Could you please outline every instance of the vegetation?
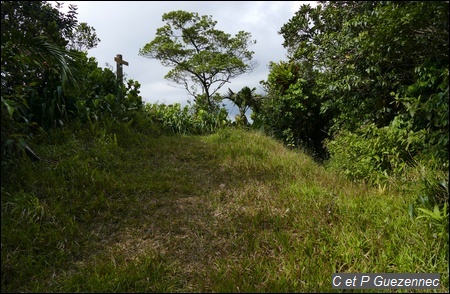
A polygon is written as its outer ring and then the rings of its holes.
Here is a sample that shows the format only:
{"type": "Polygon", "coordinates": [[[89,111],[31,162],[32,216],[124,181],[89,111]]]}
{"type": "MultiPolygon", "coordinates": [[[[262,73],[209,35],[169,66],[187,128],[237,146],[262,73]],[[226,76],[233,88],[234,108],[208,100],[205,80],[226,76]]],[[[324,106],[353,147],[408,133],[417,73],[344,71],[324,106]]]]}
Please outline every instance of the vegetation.
{"type": "MultiPolygon", "coordinates": [[[[404,2],[380,1],[375,2],[333,1],[320,1],[316,7],[305,5],[278,31],[284,38],[284,45],[289,55],[289,62],[271,63],[268,79],[262,83],[267,89],[267,96],[256,116],[256,120],[275,136],[297,146],[304,146],[318,153],[319,157],[327,158],[327,152],[323,152],[323,143],[328,139],[332,140],[346,131],[358,132],[372,124],[378,128],[393,128],[392,133],[400,126],[406,131],[404,138],[408,145],[418,141],[416,137],[425,136],[422,141],[414,146],[417,153],[430,156],[444,164],[449,161],[448,152],[448,108],[449,94],[448,90],[449,2],[439,1],[430,3],[410,1],[404,2]]],[[[364,142],[365,136],[357,136],[364,142]]]]}
{"type": "Polygon", "coordinates": [[[281,144],[258,132],[235,129],[224,129],[211,135],[189,136],[138,132],[122,123],[117,123],[104,130],[74,129],[64,128],[49,135],[44,144],[36,145],[35,150],[45,158],[57,161],[56,165],[23,159],[14,174],[10,176],[9,185],[2,188],[2,292],[267,292],[332,292],[330,280],[333,272],[441,272],[441,292],[448,292],[448,223],[441,209],[437,219],[419,218],[415,207],[413,216],[408,215],[408,205],[415,200],[419,185],[398,185],[385,190],[351,182],[333,172],[328,171],[303,153],[287,149],[281,144]]]}
{"type": "Polygon", "coordinates": [[[196,135],[213,133],[226,126],[232,125],[227,117],[228,113],[225,108],[221,107],[216,109],[216,111],[207,111],[199,107],[187,105],[182,108],[180,103],[169,105],[155,103],[153,104],[150,103],[145,106],[148,115],[154,123],[159,123],[164,127],[166,131],[173,134],[196,135]]]}
{"type": "Polygon", "coordinates": [[[213,21],[211,16],[200,16],[196,13],[181,11],[174,11],[163,14],[162,19],[167,24],[157,30],[155,39],[138,51],[141,56],[160,60],[164,66],[173,67],[167,74],[165,78],[184,86],[188,93],[197,99],[197,95],[204,95],[205,109],[214,108],[213,96],[225,83],[238,76],[251,71],[256,67],[257,63],[252,61],[253,51],[248,50],[249,46],[257,42],[251,39],[251,34],[243,31],[238,32],[234,37],[222,31],[215,29],[216,21],[213,21]],[[201,93],[198,93],[198,85],[201,89],[201,93]]]}
{"type": "Polygon", "coordinates": [[[239,114],[235,118],[236,123],[242,126],[246,126],[250,125],[247,118],[247,111],[250,109],[257,111],[260,104],[261,99],[262,99],[261,95],[255,93],[256,87],[251,89],[248,87],[243,87],[239,92],[235,93],[229,88],[227,94],[222,96],[224,100],[226,99],[232,102],[237,106],[239,110],[239,114]]]}
{"type": "Polygon", "coordinates": [[[329,115],[321,112],[321,106],[320,99],[316,93],[315,84],[317,75],[307,63],[281,62],[277,64],[272,62],[269,67],[270,71],[268,81],[261,81],[267,92],[267,96],[261,101],[261,105],[254,113],[255,126],[263,127],[268,134],[284,141],[291,147],[304,147],[315,152],[320,156],[325,157],[322,142],[327,136],[329,127],[328,118],[329,115]]]}
{"type": "Polygon", "coordinates": [[[43,1],[2,1],[2,53],[1,146],[2,168],[13,166],[9,160],[26,147],[29,140],[38,133],[62,126],[72,121],[88,122],[110,120],[132,121],[134,113],[143,106],[142,99],[139,95],[140,84],[136,81],[130,80],[125,85],[117,82],[115,74],[108,69],[99,68],[94,58],[88,58],[86,53],[70,49],[74,47],[88,49],[96,45],[99,40],[96,36],[95,30],[84,24],[77,25],[76,14],[76,7],[70,5],[67,14],[61,13],[59,3],[56,8],[43,1]]]}
{"type": "Polygon", "coordinates": [[[322,2],[315,8],[305,5],[280,29],[290,60],[271,64],[268,79],[262,82],[267,95],[257,95],[254,88],[247,87],[222,95],[209,88],[215,82],[225,81],[251,68],[250,35],[241,31],[235,38],[214,29],[215,21],[192,13],[177,11],[162,16],[169,24],[158,30],[158,37],[141,51],[176,67],[167,75],[175,81],[200,83],[204,92],[195,94],[195,103],[186,106],[143,103],[138,80],[119,81],[111,70],[98,67],[96,60],[85,53],[100,41],[92,27],[76,21],[76,7],[71,6],[65,15],[45,1],[2,1],[1,184],[1,292],[331,292],[332,273],[415,272],[441,273],[441,292],[449,292],[448,117],[448,2],[322,2]],[[231,100],[241,111],[234,124],[229,121],[222,100],[231,100]],[[170,23],[194,41],[190,46],[170,37],[170,23]],[[183,63],[170,63],[177,53],[187,54],[183,63]],[[253,125],[246,120],[246,110],[252,109],[253,125]],[[219,77],[213,68],[219,68],[230,74],[219,77]],[[157,55],[172,47],[171,56],[157,55]],[[231,58],[238,51],[242,59],[231,58]],[[188,64],[194,75],[186,74],[188,64]]]}

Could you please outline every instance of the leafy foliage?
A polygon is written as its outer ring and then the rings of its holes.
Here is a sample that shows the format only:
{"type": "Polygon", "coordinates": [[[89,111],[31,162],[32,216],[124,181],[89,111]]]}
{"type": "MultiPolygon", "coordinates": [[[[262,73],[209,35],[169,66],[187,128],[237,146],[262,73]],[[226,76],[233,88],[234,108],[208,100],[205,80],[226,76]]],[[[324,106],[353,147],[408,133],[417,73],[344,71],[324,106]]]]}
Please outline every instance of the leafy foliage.
{"type": "Polygon", "coordinates": [[[399,120],[395,120],[388,126],[379,128],[373,123],[363,126],[354,132],[346,130],[341,133],[332,140],[327,140],[326,145],[331,157],[329,164],[344,171],[345,174],[353,179],[363,179],[376,184],[383,184],[392,176],[400,176],[404,174],[408,165],[412,165],[423,149],[425,138],[425,131],[415,132],[403,126],[399,120]]]}
{"type": "Polygon", "coordinates": [[[212,133],[230,124],[229,120],[227,118],[228,113],[225,108],[219,108],[214,112],[207,111],[202,108],[198,108],[186,105],[182,108],[180,103],[177,103],[169,105],[154,103],[156,104],[146,104],[145,109],[149,116],[150,120],[161,124],[175,134],[182,134],[186,135],[190,134],[195,135],[212,133]]]}
{"type": "Polygon", "coordinates": [[[64,47],[68,44],[72,30],[77,26],[76,11],[76,6],[70,5],[66,13],[59,12],[63,4],[57,3],[55,8],[46,1],[1,1],[1,10],[2,18],[1,22],[2,30],[2,44],[7,44],[22,39],[31,39],[38,36],[46,36],[50,43],[64,47]]]}
{"type": "Polygon", "coordinates": [[[328,115],[321,112],[321,98],[317,95],[316,90],[315,81],[317,74],[307,62],[301,63],[293,61],[289,62],[280,61],[279,63],[271,63],[269,67],[270,71],[267,81],[261,81],[268,94],[262,100],[261,106],[254,113],[255,127],[262,126],[267,132],[284,141],[290,146],[295,147],[304,147],[312,151],[321,156],[324,156],[324,150],[322,147],[322,141],[326,137],[328,128],[328,115]]]}
{"type": "Polygon", "coordinates": [[[379,162],[372,169],[394,173],[395,165],[387,164],[378,151],[372,151],[365,145],[367,139],[372,149],[378,144],[392,157],[400,156],[393,161],[404,162],[406,157],[396,151],[413,143],[404,143],[419,136],[422,146],[416,143],[414,156],[433,158],[440,162],[444,169],[448,168],[448,22],[448,2],[391,2],[320,1],[318,6],[303,5],[289,21],[278,32],[283,36],[289,59],[287,63],[271,64],[268,80],[262,82],[268,93],[264,109],[257,114],[259,124],[267,127],[270,132],[294,146],[299,140],[316,142],[312,147],[318,149],[324,140],[338,138],[333,148],[333,154],[358,158],[361,154],[347,154],[353,147],[360,146],[371,159],[367,162],[379,162]],[[377,154],[378,159],[369,154],[377,154]]]}
{"type": "Polygon", "coordinates": [[[432,65],[425,65],[415,68],[419,76],[416,82],[408,87],[403,95],[395,94],[396,103],[401,103],[403,107],[404,111],[400,113],[398,117],[402,120],[407,123],[407,127],[416,132],[421,131],[425,133],[424,151],[432,157],[436,159],[444,168],[448,168],[449,152],[449,72],[448,68],[437,68],[432,65]]]}
{"type": "Polygon", "coordinates": [[[333,121],[335,131],[341,128],[353,130],[362,124],[373,122],[381,127],[387,125],[402,110],[401,105],[396,104],[390,93],[404,90],[418,79],[416,67],[424,65],[433,60],[436,68],[447,68],[448,60],[448,41],[448,2],[435,2],[429,6],[423,2],[379,2],[323,1],[315,9],[307,5],[302,6],[292,19],[281,28],[280,32],[285,40],[284,45],[288,50],[291,59],[311,62],[314,68],[320,72],[318,84],[323,85],[322,96],[327,110],[335,110],[333,121]]]}
{"type": "Polygon", "coordinates": [[[87,59],[87,52],[76,51],[95,47],[99,41],[94,30],[85,23],[77,24],[75,6],[69,6],[69,10],[65,15],[58,10],[63,6],[57,3],[55,8],[44,1],[2,1],[2,91],[1,109],[2,117],[2,129],[1,146],[2,168],[8,164],[8,158],[27,147],[27,141],[40,131],[45,131],[62,126],[69,121],[78,120],[91,123],[106,120],[131,121],[143,104],[139,91],[140,84],[136,81],[128,80],[126,85],[119,83],[111,70],[99,68],[94,58],[87,59]]]}
{"type": "Polygon", "coordinates": [[[188,93],[195,97],[204,94],[209,106],[213,108],[212,96],[229,80],[247,72],[251,72],[257,64],[252,61],[253,51],[247,50],[248,46],[256,43],[248,32],[240,31],[234,37],[222,31],[215,29],[216,21],[213,21],[211,16],[199,16],[198,14],[179,10],[163,14],[162,19],[167,25],[157,29],[156,38],[139,50],[139,55],[149,58],[160,60],[164,66],[174,67],[166,74],[165,78],[184,86],[188,93]],[[201,87],[201,93],[197,90],[201,87]]]}
{"type": "Polygon", "coordinates": [[[96,47],[101,40],[97,36],[95,28],[91,27],[86,23],[79,23],[75,30],[71,32],[69,36],[70,40],[69,48],[73,50],[85,52],[90,49],[96,47]]]}
{"type": "Polygon", "coordinates": [[[140,83],[132,79],[126,80],[124,84],[118,82],[116,75],[110,68],[100,68],[95,58],[85,56],[80,62],[82,63],[83,73],[83,77],[82,88],[77,92],[73,93],[76,102],[77,114],[77,118],[84,122],[95,122],[104,119],[110,119],[122,121],[127,121],[132,120],[135,114],[143,109],[144,104],[140,95],[140,83]]]}
{"type": "Polygon", "coordinates": [[[449,217],[447,203],[445,203],[443,207],[442,212],[440,209],[438,205],[435,205],[432,211],[429,210],[424,208],[418,208],[422,213],[423,214],[417,217],[419,218],[426,218],[431,219],[431,223],[435,226],[437,230],[437,234],[440,238],[444,238],[448,236],[449,230],[449,217]]]}
{"type": "Polygon", "coordinates": [[[261,95],[255,93],[256,89],[255,87],[251,89],[247,86],[242,88],[239,92],[235,93],[230,89],[228,90],[228,94],[222,95],[223,99],[227,99],[233,102],[239,109],[239,114],[235,118],[237,124],[245,126],[250,125],[247,118],[246,113],[250,108],[254,111],[258,111],[261,104],[261,95]]]}
{"type": "Polygon", "coordinates": [[[13,155],[17,147],[21,148],[25,145],[25,141],[35,133],[37,129],[53,127],[60,124],[67,119],[71,110],[69,103],[62,93],[79,86],[78,74],[80,69],[77,65],[78,53],[69,51],[65,48],[69,32],[77,25],[75,8],[71,6],[66,14],[60,13],[58,9],[43,1],[2,1],[1,17],[2,33],[1,41],[2,79],[1,102],[2,124],[1,153],[3,166],[5,158],[13,155]]]}

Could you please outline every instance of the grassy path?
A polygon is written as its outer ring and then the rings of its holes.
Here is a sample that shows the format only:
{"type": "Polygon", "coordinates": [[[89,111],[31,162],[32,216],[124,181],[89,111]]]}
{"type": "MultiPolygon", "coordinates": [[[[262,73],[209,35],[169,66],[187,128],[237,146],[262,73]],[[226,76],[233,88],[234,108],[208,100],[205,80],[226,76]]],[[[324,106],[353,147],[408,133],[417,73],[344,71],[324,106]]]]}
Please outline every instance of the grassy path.
{"type": "Polygon", "coordinates": [[[442,292],[448,290],[448,257],[442,255],[442,246],[425,223],[411,220],[405,211],[413,196],[399,191],[382,191],[351,183],[317,165],[308,156],[285,149],[281,144],[258,133],[227,130],[208,136],[162,136],[158,138],[141,135],[118,137],[117,141],[107,138],[86,144],[76,140],[60,145],[51,146],[39,151],[60,161],[55,168],[41,163],[33,164],[24,162],[18,174],[13,176],[11,189],[2,192],[2,244],[2,292],[25,291],[59,292],[298,292],[331,291],[331,275],[335,272],[441,272],[442,292]]]}

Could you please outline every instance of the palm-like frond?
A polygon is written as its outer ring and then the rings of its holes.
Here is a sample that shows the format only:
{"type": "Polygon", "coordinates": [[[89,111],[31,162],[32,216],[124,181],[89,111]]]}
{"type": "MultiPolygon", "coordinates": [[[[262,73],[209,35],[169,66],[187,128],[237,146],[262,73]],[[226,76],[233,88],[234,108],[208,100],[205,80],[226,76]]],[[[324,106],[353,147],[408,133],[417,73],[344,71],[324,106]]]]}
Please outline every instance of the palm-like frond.
{"type": "Polygon", "coordinates": [[[64,48],[49,42],[47,38],[42,36],[32,38],[24,38],[19,49],[22,53],[28,55],[31,60],[39,64],[47,64],[50,66],[55,68],[61,75],[61,80],[64,91],[65,91],[70,87],[79,87],[79,80],[80,75],[78,74],[79,70],[77,60],[80,56],[80,53],[75,51],[69,51],[64,48]]]}

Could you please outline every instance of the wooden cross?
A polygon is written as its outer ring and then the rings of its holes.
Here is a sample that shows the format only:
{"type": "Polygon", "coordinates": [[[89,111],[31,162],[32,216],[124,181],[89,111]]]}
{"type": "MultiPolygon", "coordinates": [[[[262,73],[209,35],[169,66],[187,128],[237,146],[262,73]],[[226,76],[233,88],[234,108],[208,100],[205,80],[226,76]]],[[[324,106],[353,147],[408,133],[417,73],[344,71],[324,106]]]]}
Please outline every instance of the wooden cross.
{"type": "Polygon", "coordinates": [[[129,64],[128,62],[123,60],[121,54],[116,54],[116,57],[113,59],[116,61],[117,69],[117,79],[121,82],[122,82],[123,74],[123,65],[124,65],[128,66],[129,64]]]}

